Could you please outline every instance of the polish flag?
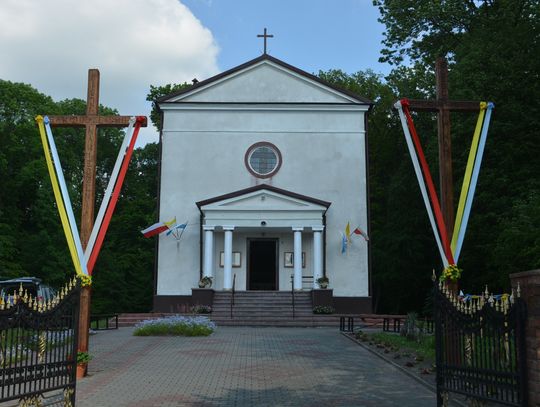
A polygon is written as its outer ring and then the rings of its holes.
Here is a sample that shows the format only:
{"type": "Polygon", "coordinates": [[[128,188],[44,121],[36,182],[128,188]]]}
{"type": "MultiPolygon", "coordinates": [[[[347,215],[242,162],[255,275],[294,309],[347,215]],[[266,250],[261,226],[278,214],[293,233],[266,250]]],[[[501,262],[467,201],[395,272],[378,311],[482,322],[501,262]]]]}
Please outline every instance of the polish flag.
{"type": "Polygon", "coordinates": [[[367,233],[366,233],[359,228],[357,227],[358,228],[354,229],[353,233],[359,235],[363,236],[366,241],[369,241],[369,237],[368,237],[367,233]]]}
{"type": "Polygon", "coordinates": [[[143,230],[141,232],[144,236],[144,237],[148,238],[166,231],[169,230],[170,226],[177,222],[175,217],[174,219],[168,222],[158,222],[143,230]]]}

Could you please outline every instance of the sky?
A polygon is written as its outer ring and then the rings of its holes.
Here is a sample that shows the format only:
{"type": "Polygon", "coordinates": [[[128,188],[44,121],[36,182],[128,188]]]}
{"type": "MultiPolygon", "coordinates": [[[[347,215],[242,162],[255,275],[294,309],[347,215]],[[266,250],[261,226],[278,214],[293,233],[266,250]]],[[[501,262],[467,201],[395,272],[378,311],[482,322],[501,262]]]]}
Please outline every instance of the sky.
{"type": "MultiPolygon", "coordinates": [[[[390,66],[378,62],[384,26],[377,21],[378,11],[368,0],[55,0],[0,0],[0,79],[26,83],[57,100],[72,98],[86,99],[88,68],[100,69],[100,103],[116,109],[123,115],[149,115],[151,104],[145,100],[150,86],[189,82],[194,78],[202,80],[259,56],[263,51],[263,40],[257,37],[266,27],[273,38],[268,39],[268,54],[315,75],[319,70],[340,69],[349,73],[368,69],[384,74],[389,72],[390,66]]],[[[150,125],[140,133],[138,145],[158,141],[157,131],[150,125]]]]}

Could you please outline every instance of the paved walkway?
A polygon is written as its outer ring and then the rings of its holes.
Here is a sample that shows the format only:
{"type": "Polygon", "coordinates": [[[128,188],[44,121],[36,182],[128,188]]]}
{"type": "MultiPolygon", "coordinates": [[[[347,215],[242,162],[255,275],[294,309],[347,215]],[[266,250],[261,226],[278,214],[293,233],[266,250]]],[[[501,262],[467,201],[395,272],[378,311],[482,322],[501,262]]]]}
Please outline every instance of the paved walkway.
{"type": "Polygon", "coordinates": [[[92,356],[88,377],[78,381],[76,407],[127,406],[134,407],[213,406],[435,406],[435,395],[412,379],[341,335],[337,329],[309,328],[266,328],[220,327],[212,336],[201,338],[165,337],[133,337],[131,328],[122,328],[116,331],[103,331],[89,339],[92,356]]]}

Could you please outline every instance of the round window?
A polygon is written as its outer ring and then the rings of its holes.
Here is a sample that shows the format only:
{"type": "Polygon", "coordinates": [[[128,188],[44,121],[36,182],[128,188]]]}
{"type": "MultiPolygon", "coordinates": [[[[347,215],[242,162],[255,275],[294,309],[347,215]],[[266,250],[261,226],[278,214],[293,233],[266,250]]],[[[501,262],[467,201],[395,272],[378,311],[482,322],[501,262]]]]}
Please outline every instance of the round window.
{"type": "Polygon", "coordinates": [[[246,153],[245,158],[245,164],[250,173],[259,178],[268,178],[274,175],[279,169],[281,165],[281,154],[278,148],[273,144],[266,142],[260,142],[251,146],[246,153]]]}

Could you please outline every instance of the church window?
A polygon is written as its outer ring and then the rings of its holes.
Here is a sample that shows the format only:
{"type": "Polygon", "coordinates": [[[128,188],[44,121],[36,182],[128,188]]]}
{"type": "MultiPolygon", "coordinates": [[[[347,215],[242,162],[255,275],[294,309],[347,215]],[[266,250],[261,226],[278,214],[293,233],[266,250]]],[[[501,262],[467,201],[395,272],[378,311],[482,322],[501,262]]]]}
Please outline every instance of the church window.
{"type": "Polygon", "coordinates": [[[268,178],[274,175],[279,169],[281,165],[281,154],[278,148],[273,144],[266,142],[260,142],[251,146],[246,153],[245,158],[245,164],[249,172],[256,177],[261,178],[268,178]]]}

